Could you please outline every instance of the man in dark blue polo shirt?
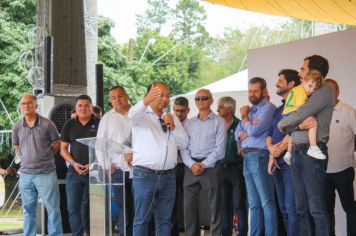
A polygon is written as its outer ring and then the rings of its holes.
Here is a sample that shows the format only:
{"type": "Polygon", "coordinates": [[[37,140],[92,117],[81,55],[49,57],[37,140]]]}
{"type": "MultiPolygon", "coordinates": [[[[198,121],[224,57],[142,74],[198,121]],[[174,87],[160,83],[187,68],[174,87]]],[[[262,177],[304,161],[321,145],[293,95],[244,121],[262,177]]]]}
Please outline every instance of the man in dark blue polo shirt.
{"type": "Polygon", "coordinates": [[[83,138],[96,137],[99,121],[92,115],[92,105],[91,98],[86,95],[77,96],[75,109],[77,117],[68,121],[63,127],[61,135],[61,155],[66,161],[70,163],[66,179],[66,188],[68,207],[69,220],[73,236],[75,235],[81,236],[86,232],[88,235],[90,231],[89,224],[89,154],[88,147],[76,141],[78,139],[83,138]],[[70,145],[70,150],[68,151],[69,143],[70,145]]]}
{"type": "Polygon", "coordinates": [[[280,132],[277,125],[279,121],[283,118],[282,113],[284,107],[285,99],[287,98],[288,94],[293,87],[299,85],[300,81],[297,70],[286,69],[279,71],[279,77],[276,85],[277,89],[276,93],[283,98],[282,102],[283,104],[275,110],[271,127],[267,135],[266,143],[270,154],[270,158],[268,168],[271,175],[273,170],[273,178],[279,205],[282,213],[284,225],[288,236],[293,236],[298,235],[298,217],[296,211],[293,186],[290,166],[282,159],[286,151],[288,144],[288,136],[284,133],[280,132]]]}

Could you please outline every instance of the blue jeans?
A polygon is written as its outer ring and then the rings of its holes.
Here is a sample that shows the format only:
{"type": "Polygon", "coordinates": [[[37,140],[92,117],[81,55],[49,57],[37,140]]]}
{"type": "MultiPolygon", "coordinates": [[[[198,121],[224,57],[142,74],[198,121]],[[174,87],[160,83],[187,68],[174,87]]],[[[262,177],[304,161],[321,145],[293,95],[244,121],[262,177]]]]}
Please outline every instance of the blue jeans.
{"type": "Polygon", "coordinates": [[[133,211],[132,200],[132,188],[129,177],[129,172],[124,172],[121,170],[116,170],[112,175],[112,194],[117,205],[116,209],[113,209],[115,207],[112,205],[112,213],[113,221],[117,221],[120,235],[124,235],[124,226],[126,229],[126,235],[132,235],[132,222],[133,214],[132,209],[133,211]],[[123,184],[125,181],[125,204],[123,200],[124,193],[123,184]],[[124,205],[125,205],[126,217],[124,219],[124,205]],[[123,175],[125,175],[125,180],[124,182],[123,175]]]}
{"type": "Polygon", "coordinates": [[[296,212],[295,199],[294,194],[294,190],[290,166],[283,162],[280,166],[281,169],[276,168],[273,177],[276,190],[277,194],[278,202],[282,213],[284,225],[288,236],[295,236],[299,235],[298,230],[299,225],[298,224],[298,216],[296,212]]]}
{"type": "Polygon", "coordinates": [[[160,236],[166,235],[170,235],[172,226],[171,219],[173,209],[175,200],[176,188],[176,184],[175,169],[170,170],[160,175],[149,170],[138,167],[133,167],[133,185],[134,197],[135,213],[133,231],[133,236],[144,236],[148,235],[148,225],[154,211],[155,223],[155,227],[156,235],[160,236]]]}
{"type": "Polygon", "coordinates": [[[236,166],[230,166],[226,168],[222,165],[223,170],[221,176],[222,203],[222,234],[223,236],[227,235],[231,236],[234,210],[234,208],[237,213],[238,217],[238,236],[246,236],[248,231],[248,211],[246,201],[246,190],[245,181],[243,175],[243,171],[242,164],[236,166]]]}
{"type": "Polygon", "coordinates": [[[69,169],[66,179],[66,190],[68,210],[68,214],[71,230],[73,236],[82,236],[86,232],[90,233],[89,218],[89,175],[84,176],[80,176],[76,171],[69,169]]]}
{"type": "Polygon", "coordinates": [[[56,235],[63,235],[62,229],[62,225],[60,209],[59,188],[58,189],[56,170],[49,173],[34,174],[20,173],[19,188],[22,198],[24,217],[24,225],[23,229],[26,236],[36,236],[36,214],[38,195],[40,196],[44,203],[48,216],[48,234],[53,236],[56,235]]]}
{"type": "Polygon", "coordinates": [[[267,170],[269,158],[269,152],[265,149],[260,151],[249,152],[244,155],[244,165],[243,170],[245,178],[248,196],[248,200],[250,211],[250,236],[258,236],[263,234],[263,225],[264,227],[265,235],[270,236],[277,236],[277,215],[274,194],[273,181],[272,177],[268,174],[267,170]]]}
{"type": "MultiPolygon", "coordinates": [[[[307,153],[309,146],[305,146],[305,147],[292,152],[292,166],[291,164],[292,172],[292,177],[295,193],[296,208],[299,219],[299,234],[305,236],[314,235],[314,227],[316,236],[324,236],[329,235],[329,227],[328,216],[326,208],[325,181],[326,160],[321,160],[308,156],[307,153]],[[313,226],[310,214],[313,218],[315,227],[313,226]]],[[[320,147],[323,153],[327,156],[327,150],[325,145],[324,147],[320,147]]]]}

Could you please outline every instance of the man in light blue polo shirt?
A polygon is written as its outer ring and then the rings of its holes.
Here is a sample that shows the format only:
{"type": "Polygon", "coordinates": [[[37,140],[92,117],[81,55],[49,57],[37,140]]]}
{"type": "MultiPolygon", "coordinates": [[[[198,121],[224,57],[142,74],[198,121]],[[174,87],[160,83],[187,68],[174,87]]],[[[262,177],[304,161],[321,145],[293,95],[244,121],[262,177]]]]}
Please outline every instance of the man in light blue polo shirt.
{"type": "Polygon", "coordinates": [[[244,164],[243,168],[248,196],[248,201],[251,215],[250,218],[250,235],[262,235],[264,229],[265,235],[272,236],[277,236],[277,217],[274,197],[273,180],[267,171],[269,156],[266,144],[266,139],[269,128],[273,118],[273,114],[275,110],[275,106],[264,97],[266,93],[266,82],[263,78],[255,77],[249,81],[248,88],[248,98],[253,107],[245,106],[241,107],[240,110],[242,120],[239,124],[235,132],[235,137],[238,142],[241,142],[242,149],[242,153],[244,157],[244,164]]]}
{"type": "Polygon", "coordinates": [[[196,93],[195,100],[196,105],[199,110],[199,114],[188,121],[187,130],[189,141],[188,148],[181,151],[183,161],[186,166],[184,178],[184,197],[185,231],[187,236],[192,236],[199,235],[199,222],[198,218],[199,206],[199,195],[202,188],[207,188],[208,192],[208,198],[211,216],[210,227],[211,235],[221,235],[222,216],[220,204],[221,202],[220,194],[221,190],[219,184],[220,166],[215,163],[224,157],[226,141],[226,134],[225,121],[219,116],[213,113],[210,108],[213,102],[212,93],[206,89],[201,89],[196,93]]]}

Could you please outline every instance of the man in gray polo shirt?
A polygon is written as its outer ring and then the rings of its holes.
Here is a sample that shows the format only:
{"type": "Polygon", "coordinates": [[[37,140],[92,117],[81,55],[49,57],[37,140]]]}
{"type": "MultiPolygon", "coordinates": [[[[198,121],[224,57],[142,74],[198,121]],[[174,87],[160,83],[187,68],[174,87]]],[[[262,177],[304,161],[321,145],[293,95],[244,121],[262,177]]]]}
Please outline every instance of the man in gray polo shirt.
{"type": "Polygon", "coordinates": [[[29,236],[36,235],[36,217],[37,199],[39,194],[45,205],[48,215],[48,235],[63,235],[59,201],[59,191],[57,181],[57,177],[55,169],[54,155],[59,149],[59,135],[57,130],[52,122],[36,113],[37,104],[36,103],[36,97],[32,95],[23,95],[20,101],[20,109],[24,118],[15,123],[12,130],[12,139],[13,145],[17,154],[21,159],[19,187],[22,199],[24,216],[24,235],[29,236]]]}

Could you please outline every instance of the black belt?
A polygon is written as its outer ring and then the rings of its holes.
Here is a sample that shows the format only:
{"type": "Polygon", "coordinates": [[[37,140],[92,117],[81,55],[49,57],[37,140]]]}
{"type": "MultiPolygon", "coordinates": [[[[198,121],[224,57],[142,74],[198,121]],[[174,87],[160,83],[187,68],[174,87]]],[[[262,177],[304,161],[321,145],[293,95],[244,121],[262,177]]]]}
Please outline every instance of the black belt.
{"type": "Polygon", "coordinates": [[[251,152],[263,151],[266,149],[255,148],[251,147],[249,148],[244,148],[242,151],[242,152],[244,155],[251,152]]]}
{"type": "Polygon", "coordinates": [[[225,169],[233,169],[233,168],[235,169],[242,168],[242,162],[241,164],[235,163],[232,163],[228,164],[219,164],[225,169]]]}
{"type": "MultiPolygon", "coordinates": [[[[303,143],[301,144],[293,144],[292,146],[292,150],[295,151],[307,149],[311,146],[310,145],[309,143],[303,143]]],[[[317,146],[319,146],[321,148],[325,148],[326,146],[327,145],[323,142],[317,142],[317,146]]]]}
{"type": "Polygon", "coordinates": [[[192,161],[193,160],[196,162],[201,162],[205,160],[206,158],[205,157],[195,158],[192,157],[192,161]]]}
{"type": "Polygon", "coordinates": [[[133,167],[150,173],[164,175],[169,173],[176,170],[174,169],[176,168],[165,170],[155,170],[142,166],[135,166],[133,167]]]}

